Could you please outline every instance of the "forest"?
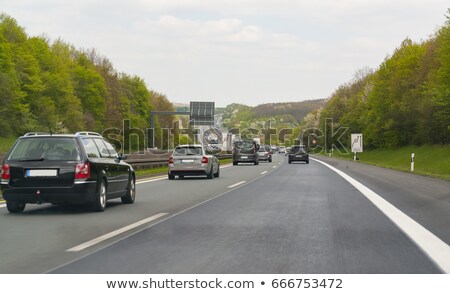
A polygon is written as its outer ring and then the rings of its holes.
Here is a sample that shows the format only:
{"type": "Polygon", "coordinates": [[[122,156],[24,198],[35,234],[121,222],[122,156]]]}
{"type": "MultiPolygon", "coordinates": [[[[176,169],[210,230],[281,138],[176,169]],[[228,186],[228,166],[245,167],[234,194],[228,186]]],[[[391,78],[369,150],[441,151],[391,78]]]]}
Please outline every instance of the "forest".
{"type": "MultiPolygon", "coordinates": [[[[101,132],[107,128],[122,128],[123,119],[129,120],[133,128],[147,129],[148,125],[149,112],[153,110],[173,110],[173,106],[165,95],[149,89],[142,78],[117,71],[109,60],[93,50],[81,50],[59,39],[53,42],[44,36],[34,37],[28,36],[23,28],[19,26],[15,20],[6,14],[0,14],[0,106],[0,137],[16,137],[30,131],[42,131],[64,133],[87,130],[101,132]]],[[[158,119],[157,126],[171,124],[171,116],[158,119]]]]}
{"type": "Polygon", "coordinates": [[[342,138],[341,142],[350,143],[350,133],[363,133],[365,147],[372,149],[378,148],[391,149],[411,145],[444,145],[450,143],[450,10],[446,14],[447,22],[425,41],[415,42],[407,37],[392,54],[386,57],[377,70],[366,68],[357,71],[351,81],[338,87],[326,101],[325,105],[320,109],[310,112],[302,123],[302,129],[315,128],[322,130],[326,128],[326,119],[333,119],[333,130],[346,126],[348,130],[342,138]]]}

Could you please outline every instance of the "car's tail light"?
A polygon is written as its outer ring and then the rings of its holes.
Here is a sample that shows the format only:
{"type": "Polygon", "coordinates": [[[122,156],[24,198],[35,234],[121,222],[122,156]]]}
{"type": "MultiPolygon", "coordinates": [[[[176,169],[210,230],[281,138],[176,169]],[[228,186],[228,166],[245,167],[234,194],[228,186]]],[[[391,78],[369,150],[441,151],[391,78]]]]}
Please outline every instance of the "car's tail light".
{"type": "Polygon", "coordinates": [[[8,164],[4,164],[2,165],[1,174],[1,179],[5,180],[9,180],[10,178],[10,165],[8,164]]]}
{"type": "Polygon", "coordinates": [[[202,163],[204,164],[208,163],[208,158],[204,156],[203,158],[202,156],[202,163]]]}
{"type": "Polygon", "coordinates": [[[90,176],[90,166],[89,162],[84,162],[86,163],[78,163],[75,168],[75,179],[88,179],[90,176]]]}
{"type": "Polygon", "coordinates": [[[173,164],[174,162],[173,157],[171,156],[168,161],[169,164],[173,164]]]}

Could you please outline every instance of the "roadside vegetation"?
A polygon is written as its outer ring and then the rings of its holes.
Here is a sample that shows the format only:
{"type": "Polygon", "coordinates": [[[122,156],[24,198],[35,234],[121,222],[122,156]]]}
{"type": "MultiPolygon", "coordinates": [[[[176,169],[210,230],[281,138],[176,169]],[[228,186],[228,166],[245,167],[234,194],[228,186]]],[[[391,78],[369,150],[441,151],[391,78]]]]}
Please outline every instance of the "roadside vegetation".
{"type": "MultiPolygon", "coordinates": [[[[450,145],[445,146],[437,145],[424,145],[420,146],[407,146],[395,149],[378,149],[365,151],[361,153],[357,153],[360,162],[378,166],[402,171],[406,172],[410,172],[411,162],[411,154],[415,153],[414,170],[414,174],[430,176],[450,180],[450,145]]],[[[353,153],[347,154],[341,154],[338,152],[334,152],[333,157],[349,160],[353,160],[353,153]]],[[[325,156],[329,155],[321,154],[325,156]]]]}
{"type": "MultiPolygon", "coordinates": [[[[432,145],[439,144],[447,147],[450,142],[450,9],[448,10],[446,23],[431,36],[428,40],[417,42],[407,38],[400,45],[376,70],[365,68],[357,72],[353,80],[339,87],[327,100],[325,105],[321,108],[308,114],[302,124],[302,129],[315,128],[326,130],[331,134],[331,124],[329,119],[333,119],[333,130],[337,131],[341,127],[347,127],[348,131],[340,138],[341,142],[350,147],[350,133],[363,133],[365,150],[382,149],[395,149],[413,145],[432,145]]],[[[321,137],[318,143],[330,147],[333,141],[329,135],[326,142],[321,137]]]]}
{"type": "MultiPolygon", "coordinates": [[[[3,118],[0,122],[0,137],[4,138],[15,137],[31,131],[43,131],[59,133],[70,133],[87,130],[101,132],[107,128],[115,128],[122,129],[124,119],[130,120],[131,128],[147,129],[150,110],[173,111],[173,106],[165,96],[148,88],[145,81],[140,77],[118,72],[110,61],[94,50],[80,50],[60,39],[53,41],[44,36],[28,36],[24,28],[20,27],[14,19],[5,14],[0,14],[0,113],[3,118]]],[[[170,127],[173,117],[165,116],[156,120],[156,127],[170,127]]],[[[157,133],[156,140],[160,137],[157,133]]]]}

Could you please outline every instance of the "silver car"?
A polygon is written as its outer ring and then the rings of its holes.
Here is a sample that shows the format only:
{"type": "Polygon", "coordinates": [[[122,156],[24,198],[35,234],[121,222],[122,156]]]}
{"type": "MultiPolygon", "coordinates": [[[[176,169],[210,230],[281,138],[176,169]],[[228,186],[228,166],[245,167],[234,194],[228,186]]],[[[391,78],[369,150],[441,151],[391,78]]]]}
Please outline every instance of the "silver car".
{"type": "Polygon", "coordinates": [[[219,177],[220,167],[219,161],[217,157],[206,153],[202,145],[178,145],[175,149],[168,162],[168,179],[173,180],[176,175],[180,178],[188,176],[206,175],[208,179],[212,179],[215,177],[219,177]]]}

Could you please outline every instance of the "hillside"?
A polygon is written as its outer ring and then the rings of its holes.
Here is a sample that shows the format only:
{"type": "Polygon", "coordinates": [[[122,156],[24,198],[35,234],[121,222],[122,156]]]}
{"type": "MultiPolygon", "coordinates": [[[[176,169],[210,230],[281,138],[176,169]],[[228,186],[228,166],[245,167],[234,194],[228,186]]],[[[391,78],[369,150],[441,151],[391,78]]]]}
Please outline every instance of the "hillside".
{"type": "Polygon", "coordinates": [[[319,109],[324,103],[325,99],[319,99],[315,100],[309,100],[297,102],[277,103],[270,103],[258,105],[252,108],[254,114],[256,118],[271,117],[285,115],[291,115],[298,121],[296,122],[301,122],[306,115],[310,112],[319,109]]]}

